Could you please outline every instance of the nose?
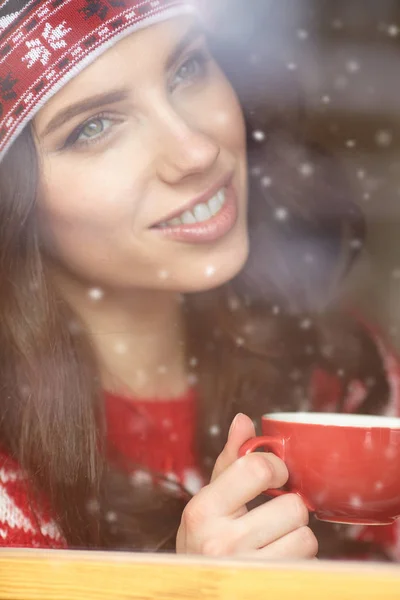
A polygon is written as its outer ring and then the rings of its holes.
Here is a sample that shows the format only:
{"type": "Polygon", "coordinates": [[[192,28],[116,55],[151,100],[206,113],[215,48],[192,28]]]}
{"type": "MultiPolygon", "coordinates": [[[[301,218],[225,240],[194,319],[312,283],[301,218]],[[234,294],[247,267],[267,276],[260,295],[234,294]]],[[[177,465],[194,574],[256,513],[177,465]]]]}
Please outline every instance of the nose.
{"type": "Polygon", "coordinates": [[[190,176],[206,172],[214,166],[220,153],[219,143],[211,135],[200,130],[193,125],[188,118],[184,118],[171,108],[158,117],[157,124],[157,132],[156,167],[159,178],[171,185],[176,184],[190,176]]]}

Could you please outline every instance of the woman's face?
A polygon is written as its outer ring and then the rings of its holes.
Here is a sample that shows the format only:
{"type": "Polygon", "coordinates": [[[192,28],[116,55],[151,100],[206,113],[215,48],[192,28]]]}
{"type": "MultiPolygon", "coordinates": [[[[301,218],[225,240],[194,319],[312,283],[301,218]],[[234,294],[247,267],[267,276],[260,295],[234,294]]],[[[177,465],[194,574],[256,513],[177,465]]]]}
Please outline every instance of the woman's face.
{"type": "Polygon", "coordinates": [[[61,273],[91,286],[170,290],[185,292],[205,290],[231,279],[244,264],[248,251],[246,218],[247,186],[245,132],[241,110],[232,88],[210,55],[203,35],[191,17],[180,17],[139,31],[116,44],[70,82],[47,103],[34,120],[34,128],[41,165],[41,178],[38,205],[44,248],[61,273]]]}

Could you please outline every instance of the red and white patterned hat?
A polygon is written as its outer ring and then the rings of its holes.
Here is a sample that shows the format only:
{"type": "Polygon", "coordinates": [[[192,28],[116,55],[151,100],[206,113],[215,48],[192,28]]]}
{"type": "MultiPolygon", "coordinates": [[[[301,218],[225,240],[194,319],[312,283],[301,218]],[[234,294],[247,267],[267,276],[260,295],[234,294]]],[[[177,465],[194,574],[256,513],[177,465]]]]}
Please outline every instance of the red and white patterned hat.
{"type": "Polygon", "coordinates": [[[4,0],[0,9],[0,161],[26,125],[49,99],[69,81],[119,40],[137,30],[182,13],[193,12],[195,8],[193,0],[4,0]]]}

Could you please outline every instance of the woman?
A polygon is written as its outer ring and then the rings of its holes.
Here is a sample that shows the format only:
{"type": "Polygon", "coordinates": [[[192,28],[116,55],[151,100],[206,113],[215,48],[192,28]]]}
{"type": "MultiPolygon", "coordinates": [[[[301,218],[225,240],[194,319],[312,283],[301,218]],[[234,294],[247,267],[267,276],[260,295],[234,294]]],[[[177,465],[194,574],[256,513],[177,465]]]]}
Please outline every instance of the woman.
{"type": "MultiPolygon", "coordinates": [[[[248,227],[246,134],[242,113],[233,89],[211,56],[204,33],[189,4],[181,0],[55,0],[44,2],[7,0],[0,11],[1,164],[0,169],[0,378],[2,394],[0,437],[2,449],[0,532],[4,545],[151,549],[176,548],[177,552],[249,555],[266,559],[314,557],[317,541],[308,526],[308,512],[298,496],[288,495],[247,511],[246,505],[268,487],[281,487],[288,477],[284,464],[272,455],[253,455],[237,460],[239,446],[254,434],[254,423],[243,412],[255,419],[271,408],[302,407],[307,399],[309,376],[320,359],[327,371],[339,368],[334,359],[318,350],[330,336],[298,311],[311,311],[315,296],[322,307],[327,300],[327,270],[340,277],[351,255],[349,241],[363,236],[357,213],[339,193],[332,196],[336,177],[326,158],[310,148],[306,157],[317,159],[326,191],[296,196],[290,186],[282,199],[258,187],[263,163],[276,170],[289,160],[285,138],[271,131],[262,157],[251,153],[253,180],[248,227]],[[251,233],[252,257],[238,279],[227,285],[245,267],[251,233]],[[319,250],[318,261],[307,260],[315,247],[319,250]],[[210,484],[199,490],[211,473],[210,484]]],[[[290,139],[292,160],[302,146],[290,139]]],[[[264,134],[255,132],[256,146],[264,134]]]]}

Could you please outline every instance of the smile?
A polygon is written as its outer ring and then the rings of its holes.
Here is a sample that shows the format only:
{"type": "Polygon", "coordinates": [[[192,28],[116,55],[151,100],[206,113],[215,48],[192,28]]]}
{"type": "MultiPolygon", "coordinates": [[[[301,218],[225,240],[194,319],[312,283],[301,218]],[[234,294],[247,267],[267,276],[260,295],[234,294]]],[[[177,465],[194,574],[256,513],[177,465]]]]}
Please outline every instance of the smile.
{"type": "Polygon", "coordinates": [[[160,223],[159,228],[176,227],[182,225],[192,225],[192,224],[205,222],[211,219],[221,211],[226,201],[226,189],[224,188],[216,193],[207,203],[199,203],[194,206],[193,209],[184,211],[179,215],[169,221],[160,223]]]}
{"type": "Polygon", "coordinates": [[[197,202],[192,203],[180,212],[154,226],[152,231],[169,239],[187,243],[208,243],[216,241],[228,234],[235,226],[238,216],[238,199],[231,175],[223,185],[206,195],[197,202]]]}

